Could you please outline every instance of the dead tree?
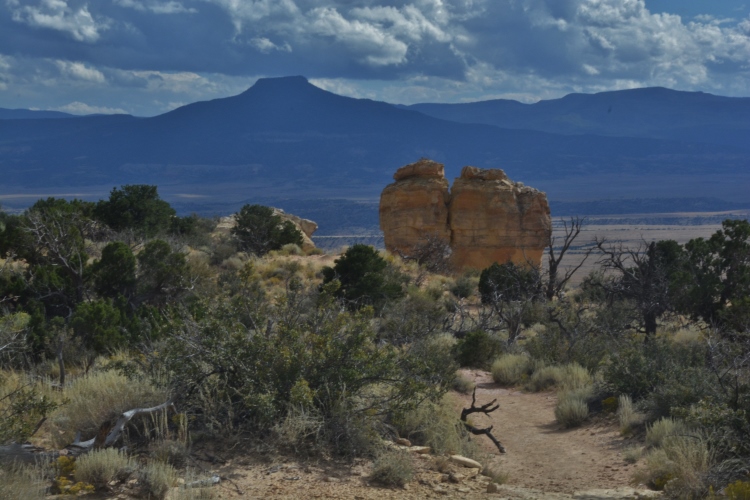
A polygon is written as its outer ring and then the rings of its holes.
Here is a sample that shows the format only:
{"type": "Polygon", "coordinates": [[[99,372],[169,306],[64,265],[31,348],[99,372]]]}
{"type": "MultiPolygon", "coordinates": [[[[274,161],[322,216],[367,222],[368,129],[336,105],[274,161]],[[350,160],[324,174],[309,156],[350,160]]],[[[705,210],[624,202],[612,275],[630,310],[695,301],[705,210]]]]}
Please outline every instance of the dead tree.
{"type": "Polygon", "coordinates": [[[467,422],[467,418],[470,414],[477,413],[481,413],[488,415],[499,408],[499,404],[496,404],[497,399],[494,399],[490,402],[479,407],[476,406],[476,388],[475,386],[472,396],[471,408],[464,408],[461,413],[460,419],[463,423],[466,429],[473,435],[486,435],[495,445],[500,453],[506,453],[506,450],[502,444],[492,435],[493,426],[485,428],[478,428],[467,422]]]}
{"type": "Polygon", "coordinates": [[[562,220],[564,235],[559,249],[556,254],[555,245],[557,241],[553,236],[548,247],[548,280],[546,286],[545,295],[547,300],[551,301],[555,296],[559,296],[567,283],[571,278],[583,265],[593,251],[595,247],[591,247],[585,252],[583,257],[576,265],[566,268],[561,276],[560,271],[561,262],[582,230],[585,219],[576,218],[571,217],[570,222],[562,220]]]}
{"type": "Polygon", "coordinates": [[[424,272],[420,272],[416,281],[418,286],[426,277],[426,272],[439,274],[449,274],[453,272],[453,266],[451,260],[452,250],[448,241],[436,234],[429,234],[420,238],[418,243],[407,251],[396,250],[396,252],[403,261],[412,261],[417,263],[424,272]]]}
{"type": "Polygon", "coordinates": [[[603,256],[599,263],[612,276],[602,284],[609,297],[622,298],[633,301],[647,339],[656,333],[658,318],[670,310],[672,306],[670,298],[670,286],[667,265],[656,241],[648,243],[644,241],[637,249],[624,248],[622,244],[610,245],[603,239],[596,241],[596,246],[603,256]]]}

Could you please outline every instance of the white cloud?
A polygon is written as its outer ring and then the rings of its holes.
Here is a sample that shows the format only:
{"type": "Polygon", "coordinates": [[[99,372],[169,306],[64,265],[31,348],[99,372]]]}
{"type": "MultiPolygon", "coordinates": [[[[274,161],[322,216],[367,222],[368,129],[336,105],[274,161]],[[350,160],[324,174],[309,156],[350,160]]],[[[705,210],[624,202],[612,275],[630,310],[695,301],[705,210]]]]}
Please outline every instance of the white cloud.
{"type": "Polygon", "coordinates": [[[100,33],[108,28],[111,22],[107,19],[96,20],[92,15],[86,5],[78,8],[70,8],[65,0],[41,0],[37,6],[20,6],[19,1],[15,0],[7,3],[12,10],[12,19],[17,22],[24,23],[34,27],[45,28],[67,33],[77,41],[86,42],[96,42],[100,37],[100,33]]]}
{"type": "Polygon", "coordinates": [[[389,32],[375,25],[357,20],[348,20],[335,9],[329,8],[316,8],[308,14],[312,20],[310,27],[313,34],[334,39],[361,61],[374,66],[398,64],[405,62],[408,49],[408,45],[389,32]]]}
{"type": "Polygon", "coordinates": [[[75,79],[97,83],[104,83],[106,80],[104,74],[98,70],[87,66],[80,62],[74,62],[58,60],[55,63],[62,74],[75,79]]]}
{"type": "Polygon", "coordinates": [[[138,0],[114,0],[114,3],[122,7],[129,8],[142,12],[149,11],[158,14],[173,14],[188,13],[193,14],[198,12],[198,10],[194,8],[187,8],[182,3],[175,1],[168,1],[164,2],[152,0],[146,2],[138,0]]]}
{"type": "Polygon", "coordinates": [[[80,115],[95,114],[124,114],[127,112],[120,108],[115,108],[104,106],[96,106],[77,101],[59,107],[51,108],[51,110],[67,112],[68,113],[80,115]]]}
{"type": "Polygon", "coordinates": [[[292,50],[291,46],[287,43],[280,45],[275,44],[267,38],[263,37],[258,37],[256,38],[252,38],[249,43],[253,46],[259,51],[266,54],[276,51],[291,52],[292,50]]]}

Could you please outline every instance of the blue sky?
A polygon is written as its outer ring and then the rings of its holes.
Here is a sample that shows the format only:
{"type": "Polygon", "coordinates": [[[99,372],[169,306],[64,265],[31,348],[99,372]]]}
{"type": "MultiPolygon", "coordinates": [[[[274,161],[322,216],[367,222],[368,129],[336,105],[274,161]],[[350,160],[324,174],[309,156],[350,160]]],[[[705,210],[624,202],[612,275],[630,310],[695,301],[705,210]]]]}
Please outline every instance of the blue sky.
{"type": "Polygon", "coordinates": [[[660,86],[734,96],[750,96],[750,0],[411,0],[404,2],[389,0],[0,0],[0,107],[62,110],[74,113],[125,112],[145,116],[161,113],[186,103],[237,94],[261,77],[303,74],[317,85],[340,94],[404,103],[425,102],[456,102],[505,97],[528,102],[558,97],[571,92],[592,92],[648,86],[660,86]]]}

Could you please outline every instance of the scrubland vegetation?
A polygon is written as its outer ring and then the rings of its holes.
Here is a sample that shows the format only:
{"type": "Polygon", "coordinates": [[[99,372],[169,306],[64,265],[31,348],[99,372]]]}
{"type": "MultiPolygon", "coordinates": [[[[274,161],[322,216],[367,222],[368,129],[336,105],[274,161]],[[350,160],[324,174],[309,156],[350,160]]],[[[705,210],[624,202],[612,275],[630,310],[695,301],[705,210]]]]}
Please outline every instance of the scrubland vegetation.
{"type": "MultiPolygon", "coordinates": [[[[128,422],[112,447],[98,447],[74,458],[61,456],[35,468],[6,463],[0,473],[0,488],[31,499],[52,491],[91,491],[134,478],[146,496],[163,497],[185,474],[190,450],[207,440],[244,439],[256,450],[272,449],[304,456],[367,457],[375,459],[372,480],[397,487],[411,480],[410,462],[382,442],[401,436],[441,454],[477,455],[477,447],[460,420],[450,389],[470,394],[473,384],[455,373],[460,366],[490,370],[497,383],[530,391],[557,391],[556,417],[563,428],[582,425],[592,418],[608,418],[639,443],[627,452],[626,459],[643,463],[638,479],[677,498],[701,498],[726,492],[730,497],[748,489],[747,466],[750,456],[750,223],[730,220],[712,238],[688,243],[658,242],[635,250],[600,241],[595,243],[600,266],[576,291],[565,288],[569,275],[551,261],[550,272],[502,263],[477,272],[450,273],[440,252],[403,260],[358,244],[335,260],[318,255],[304,256],[296,230],[261,207],[244,207],[234,231],[218,231],[214,220],[177,216],[151,186],[125,186],[98,203],[42,199],[21,216],[0,215],[0,446],[27,440],[51,450],[96,438],[99,445],[124,411],[162,406],[164,411],[148,411],[128,422]]],[[[204,498],[197,489],[184,492],[184,498],[204,498]]]]}

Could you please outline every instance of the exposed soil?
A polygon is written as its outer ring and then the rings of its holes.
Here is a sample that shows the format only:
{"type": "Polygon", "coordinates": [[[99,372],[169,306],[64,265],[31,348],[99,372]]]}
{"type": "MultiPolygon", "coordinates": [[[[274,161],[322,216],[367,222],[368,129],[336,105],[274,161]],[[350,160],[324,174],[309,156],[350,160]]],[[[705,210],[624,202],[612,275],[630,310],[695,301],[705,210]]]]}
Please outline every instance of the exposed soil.
{"type": "MultiPolygon", "coordinates": [[[[497,398],[500,408],[487,417],[481,414],[472,414],[474,425],[481,427],[494,426],[493,433],[505,446],[507,453],[501,456],[488,439],[482,439],[481,444],[489,452],[494,452],[493,464],[510,475],[508,484],[547,491],[568,493],[595,488],[615,488],[627,486],[631,483],[635,466],[626,463],[622,456],[622,449],[632,444],[622,438],[612,420],[596,420],[580,428],[565,430],[555,420],[554,412],[556,397],[553,392],[527,393],[502,388],[493,382],[490,374],[482,371],[464,371],[464,375],[475,380],[477,405],[483,404],[497,398]]],[[[471,405],[471,396],[461,395],[465,408],[471,405]]]]}
{"type": "MultiPolygon", "coordinates": [[[[476,437],[487,454],[484,463],[509,474],[509,481],[495,493],[486,493],[490,478],[475,474],[476,470],[453,467],[453,472],[458,474],[458,482],[451,482],[443,472],[435,470],[435,457],[414,454],[416,469],[415,480],[404,489],[379,488],[369,484],[370,462],[363,460],[350,464],[331,462],[308,463],[287,458],[272,458],[265,462],[243,458],[225,461],[230,453],[220,450],[198,452],[202,469],[222,476],[223,480],[216,489],[220,498],[298,499],[309,498],[346,499],[493,498],[532,499],[592,499],[639,498],[653,493],[641,488],[633,489],[631,482],[635,466],[625,463],[621,451],[631,443],[621,437],[612,418],[595,420],[581,428],[570,430],[561,429],[554,417],[555,396],[552,392],[531,394],[498,387],[486,371],[468,370],[463,373],[477,382],[477,405],[483,404],[497,398],[500,408],[488,417],[476,414],[471,417],[476,426],[493,425],[495,434],[507,449],[507,454],[501,456],[489,440],[482,436],[476,437]]],[[[459,399],[467,408],[471,403],[471,395],[460,395],[459,399]]]]}

